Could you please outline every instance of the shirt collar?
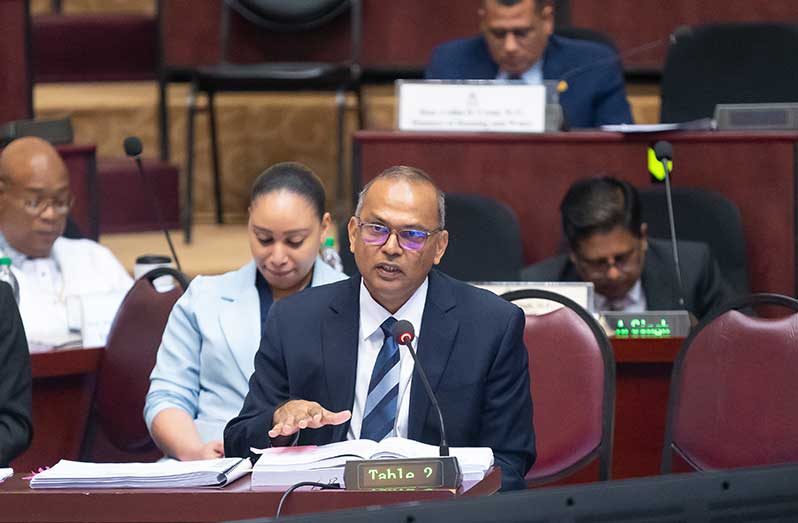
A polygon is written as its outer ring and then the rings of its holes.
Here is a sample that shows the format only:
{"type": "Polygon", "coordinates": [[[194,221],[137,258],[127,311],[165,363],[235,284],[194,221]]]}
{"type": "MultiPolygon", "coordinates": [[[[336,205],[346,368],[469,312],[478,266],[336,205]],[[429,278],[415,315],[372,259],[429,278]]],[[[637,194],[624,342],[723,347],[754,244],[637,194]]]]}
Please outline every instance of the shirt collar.
{"type": "Polygon", "coordinates": [[[415,327],[417,339],[421,329],[421,323],[428,290],[428,276],[413,294],[395,314],[391,314],[371,296],[362,279],[361,280],[359,297],[360,307],[360,339],[366,340],[380,330],[381,325],[388,317],[392,316],[398,320],[407,320],[415,327]]]}
{"type": "MultiPolygon", "coordinates": [[[[520,76],[525,83],[534,85],[543,83],[543,60],[539,59],[536,63],[523,73],[520,76]]],[[[509,78],[509,74],[503,70],[499,70],[495,80],[506,80],[509,78]]]]}
{"type": "Polygon", "coordinates": [[[9,257],[12,262],[12,266],[19,268],[22,266],[23,262],[27,260],[28,257],[15,249],[9,244],[2,233],[0,233],[0,253],[2,253],[2,256],[9,257]]]}
{"type": "MultiPolygon", "coordinates": [[[[640,279],[638,279],[634,285],[622,299],[613,301],[621,304],[621,310],[626,310],[635,305],[642,304],[644,296],[640,279]]],[[[597,292],[594,299],[596,310],[609,310],[610,300],[597,292]]]]}

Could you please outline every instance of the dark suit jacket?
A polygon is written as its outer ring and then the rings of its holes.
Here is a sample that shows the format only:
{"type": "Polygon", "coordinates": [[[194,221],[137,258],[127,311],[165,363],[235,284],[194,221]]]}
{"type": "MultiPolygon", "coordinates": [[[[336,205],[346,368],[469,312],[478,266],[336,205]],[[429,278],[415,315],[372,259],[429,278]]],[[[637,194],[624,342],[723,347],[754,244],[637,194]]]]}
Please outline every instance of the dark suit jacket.
{"type": "MultiPolygon", "coordinates": [[[[559,96],[567,125],[572,128],[591,128],[606,124],[631,123],[632,118],[625,92],[625,86],[619,60],[614,60],[616,53],[606,45],[551,35],[543,56],[543,79],[548,80],[566,80],[569,88],[559,96]]],[[[498,72],[498,65],[493,61],[483,36],[476,36],[471,38],[455,40],[441,45],[434,50],[425,73],[426,79],[458,80],[473,79],[494,79],[498,72]]]]}
{"type": "MultiPolygon", "coordinates": [[[[707,245],[699,242],[679,241],[678,246],[684,288],[686,308],[700,319],[715,307],[733,298],[733,293],[721,275],[717,263],[712,256],[707,245]]],[[[678,294],[675,269],[670,241],[649,238],[644,268],[640,278],[648,310],[668,310],[679,309],[678,294]]],[[[521,279],[525,281],[582,281],[568,255],[564,254],[544,260],[521,271],[521,279]]]]}
{"type": "MultiPolygon", "coordinates": [[[[535,452],[526,351],[523,340],[525,317],[519,308],[491,294],[432,270],[429,276],[429,285],[419,342],[418,355],[442,409],[450,446],[484,446],[493,448],[496,463],[502,467],[505,488],[522,488],[524,475],[534,462],[535,452]]],[[[273,412],[288,399],[303,399],[318,402],[331,411],[351,410],[354,403],[359,331],[359,275],[344,281],[310,289],[273,304],[267,321],[266,332],[255,358],[255,371],[250,380],[250,388],[239,416],[230,421],[224,432],[225,454],[231,456],[247,456],[251,447],[268,447],[270,443],[267,432],[272,426],[273,412]]],[[[440,441],[438,419],[419,380],[411,388],[408,431],[409,439],[437,445],[440,441]]],[[[324,444],[345,440],[350,425],[346,424],[301,431],[299,444],[324,444]]]]}
{"type": "Polygon", "coordinates": [[[29,353],[23,326],[10,286],[4,282],[0,282],[0,467],[5,467],[28,447],[32,436],[31,404],[32,400],[32,382],[29,353]]]}

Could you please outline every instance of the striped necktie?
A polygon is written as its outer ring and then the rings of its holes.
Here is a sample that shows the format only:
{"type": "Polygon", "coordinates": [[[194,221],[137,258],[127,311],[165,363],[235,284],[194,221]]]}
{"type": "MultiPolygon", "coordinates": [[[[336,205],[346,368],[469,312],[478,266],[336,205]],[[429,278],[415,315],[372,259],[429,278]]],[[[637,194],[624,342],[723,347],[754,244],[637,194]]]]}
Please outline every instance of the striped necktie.
{"type": "Polygon", "coordinates": [[[400,363],[399,349],[393,338],[392,329],[397,320],[390,316],[381,326],[384,336],[384,340],[373,369],[370,381],[361,430],[360,438],[380,441],[393,431],[397,415],[400,363]]]}

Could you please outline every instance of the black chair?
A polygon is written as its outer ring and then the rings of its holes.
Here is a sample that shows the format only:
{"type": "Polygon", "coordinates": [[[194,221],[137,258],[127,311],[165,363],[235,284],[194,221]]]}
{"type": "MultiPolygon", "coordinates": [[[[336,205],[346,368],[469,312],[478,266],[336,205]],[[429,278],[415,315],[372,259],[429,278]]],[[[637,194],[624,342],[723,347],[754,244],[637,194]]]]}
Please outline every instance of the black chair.
{"type": "Polygon", "coordinates": [[[306,0],[302,2],[288,2],[284,0],[223,0],[220,26],[221,62],[215,66],[200,67],[194,72],[188,106],[186,190],[183,212],[185,239],[190,240],[193,198],[194,119],[197,111],[196,98],[198,93],[207,93],[217,223],[223,223],[220,169],[214,96],[217,92],[241,91],[272,91],[323,90],[336,92],[337,116],[338,198],[343,195],[343,157],[345,92],[354,92],[357,98],[359,128],[363,126],[363,113],[361,91],[361,72],[359,63],[362,29],[361,0],[306,0]],[[268,62],[241,64],[231,62],[231,26],[234,16],[257,27],[260,31],[276,33],[310,33],[334,20],[348,9],[349,13],[350,50],[347,56],[336,62],[268,62]]]}
{"type": "Polygon", "coordinates": [[[798,25],[771,23],[736,23],[700,26],[679,37],[669,49],[664,69],[661,87],[661,122],[680,122],[713,116],[715,106],[720,103],[798,102],[798,76],[794,72],[798,50],[798,25]]]}
{"type": "MultiPolygon", "coordinates": [[[[736,205],[719,193],[695,188],[673,188],[672,192],[677,239],[703,242],[708,245],[719,266],[721,274],[738,296],[748,294],[749,290],[746,247],[740,213],[736,205]]],[[[643,221],[648,223],[648,235],[657,238],[670,238],[670,233],[664,187],[656,187],[640,191],[643,221]]]]}
{"type": "MultiPolygon", "coordinates": [[[[487,197],[468,194],[446,194],[446,228],[449,233],[449,245],[438,269],[455,278],[466,281],[518,281],[523,259],[521,234],[518,220],[514,212],[505,204],[487,197]]],[[[353,257],[350,251],[347,230],[347,220],[339,225],[340,251],[344,272],[353,275],[357,270],[353,257]]]]}

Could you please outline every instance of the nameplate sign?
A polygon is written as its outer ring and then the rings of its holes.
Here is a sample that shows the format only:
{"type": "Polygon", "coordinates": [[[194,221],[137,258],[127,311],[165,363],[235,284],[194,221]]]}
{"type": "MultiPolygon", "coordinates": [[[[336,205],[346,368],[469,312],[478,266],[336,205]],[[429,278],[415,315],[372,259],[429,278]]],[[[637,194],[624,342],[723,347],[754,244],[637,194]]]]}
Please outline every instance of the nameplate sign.
{"type": "Polygon", "coordinates": [[[396,85],[397,95],[397,120],[399,129],[405,131],[442,131],[539,133],[545,131],[546,88],[542,85],[530,85],[519,82],[475,81],[446,82],[442,81],[407,81],[399,80],[396,85]]]}
{"type": "MultiPolygon", "coordinates": [[[[475,286],[493,292],[500,296],[509,292],[530,289],[544,290],[555,293],[570,299],[591,313],[594,313],[594,284],[590,282],[471,282],[475,286]]],[[[530,299],[514,301],[527,315],[543,315],[563,307],[558,303],[548,300],[530,299]]]]}

